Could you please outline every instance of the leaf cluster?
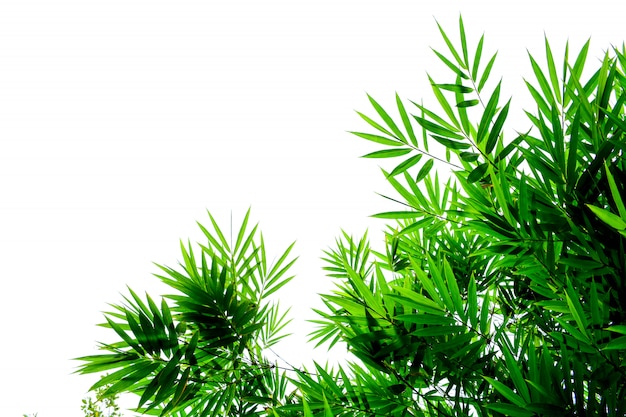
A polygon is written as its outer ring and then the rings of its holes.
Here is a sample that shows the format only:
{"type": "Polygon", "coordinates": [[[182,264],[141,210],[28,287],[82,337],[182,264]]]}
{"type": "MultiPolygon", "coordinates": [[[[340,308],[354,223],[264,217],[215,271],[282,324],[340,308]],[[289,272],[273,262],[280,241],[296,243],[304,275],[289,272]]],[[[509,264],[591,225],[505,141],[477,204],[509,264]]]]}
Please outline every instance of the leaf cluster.
{"type": "MultiPolygon", "coordinates": [[[[397,196],[385,196],[401,205],[401,210],[374,215],[394,222],[386,232],[386,252],[371,255],[357,250],[333,252],[329,264],[346,272],[333,271],[340,280],[337,291],[324,297],[328,307],[313,338],[335,342],[342,339],[365,365],[400,381],[408,395],[401,415],[623,415],[626,411],[626,370],[624,366],[625,276],[624,240],[626,221],[623,197],[626,187],[624,158],[625,134],[625,53],[617,48],[605,53],[597,70],[585,76],[589,41],[571,61],[567,44],[561,65],[556,62],[547,38],[545,42],[545,71],[532,54],[528,54],[534,78],[525,82],[537,108],[525,111],[530,125],[508,141],[503,133],[511,101],[500,98],[501,83],[487,88],[496,53],[482,67],[483,36],[473,49],[468,48],[463,19],[459,19],[460,49],[439,26],[448,54],[433,51],[451,72],[444,83],[429,77],[440,111],[413,102],[415,114],[409,114],[399,96],[395,95],[400,125],[372,97],[368,97],[380,121],[358,113],[377,134],[354,132],[357,136],[385,146],[365,158],[402,158],[390,172],[382,170],[397,196]],[[452,175],[445,183],[432,171],[435,165],[448,167],[452,175]],[[370,267],[353,270],[350,257],[359,256],[370,267]],[[445,158],[435,157],[434,147],[445,150],[445,158]]],[[[352,248],[367,244],[349,238],[339,246],[352,248]]]]}
{"type": "Polygon", "coordinates": [[[352,133],[379,146],[364,157],[396,161],[392,168],[382,171],[394,194],[384,196],[398,208],[373,216],[388,221],[383,250],[372,250],[366,234],[358,239],[344,232],[324,254],[325,270],[336,286],[322,297],[324,308],[317,310],[311,340],[316,346],[346,344],[352,360],[333,369],[316,363],[313,370],[268,362],[263,353],[281,339],[286,317],[268,297],[292,279],[287,275],[291,245],[272,266],[267,264],[263,239],[245,216],[234,243],[226,239],[212,216],[210,229],[200,225],[206,238],[197,256],[190,244],[180,246],[183,260],[177,269],[161,266],[159,278],[177,292],[158,303],[133,293],[106,315],[104,326],[113,330],[121,340],[100,346],[106,353],[82,358],[81,373],[112,371],[91,388],[105,387],[108,394],[129,391],[140,395],[138,410],[150,414],[182,416],[458,416],[621,416],[626,414],[626,261],[626,165],[624,159],[626,124],[626,50],[614,48],[604,53],[597,68],[587,68],[589,41],[570,57],[569,44],[558,62],[547,39],[543,58],[528,54],[533,77],[525,82],[535,107],[525,111],[529,125],[510,135],[507,125],[511,100],[501,97],[501,82],[491,83],[497,53],[484,57],[484,35],[471,48],[461,18],[457,43],[438,25],[446,50],[432,50],[449,73],[429,77],[437,107],[397,99],[392,113],[368,95],[374,116],[358,113],[371,130],[352,133]]]}
{"type": "Polygon", "coordinates": [[[256,226],[249,228],[249,210],[238,231],[235,242],[229,243],[210,213],[211,228],[199,225],[206,238],[198,257],[190,244],[180,244],[183,261],[175,268],[157,265],[162,272],[155,275],[177,292],[163,297],[159,305],[147,294],[144,300],[129,288],[130,297],[125,297],[125,303],[112,305],[113,310],[105,314],[106,322],[102,326],[113,330],[119,338],[118,342],[99,345],[105,353],[79,358],[83,363],[78,370],[81,374],[115,370],[101,379],[90,388],[96,390],[106,386],[103,396],[132,391],[140,396],[137,411],[148,414],[163,415],[182,413],[197,416],[257,415],[266,406],[275,406],[286,394],[286,377],[264,357],[264,351],[286,336],[283,331],[288,322],[286,312],[281,312],[277,302],[271,301],[270,296],[293,278],[286,273],[296,260],[289,258],[293,244],[272,264],[268,263],[263,239],[256,226]]]}

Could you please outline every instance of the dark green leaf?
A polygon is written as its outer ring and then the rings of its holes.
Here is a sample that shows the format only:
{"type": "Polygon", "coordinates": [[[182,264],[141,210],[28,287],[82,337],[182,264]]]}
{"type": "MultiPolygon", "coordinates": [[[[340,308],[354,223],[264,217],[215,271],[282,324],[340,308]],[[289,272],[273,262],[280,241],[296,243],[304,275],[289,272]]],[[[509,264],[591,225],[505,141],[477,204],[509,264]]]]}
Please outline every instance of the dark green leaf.
{"type": "Polygon", "coordinates": [[[467,179],[468,183],[474,183],[480,180],[485,177],[489,165],[488,163],[484,163],[479,165],[468,175],[467,179]]]}
{"type": "Polygon", "coordinates": [[[480,157],[480,154],[476,153],[468,152],[461,152],[459,155],[462,160],[469,163],[474,162],[480,157]]]}
{"type": "Polygon", "coordinates": [[[491,153],[493,150],[500,136],[503,126],[508,114],[509,104],[510,106],[510,99],[506,104],[501,110],[492,127],[487,140],[485,147],[485,153],[491,153]]]}
{"type": "Polygon", "coordinates": [[[497,110],[499,99],[500,89],[501,83],[498,83],[492,94],[486,107],[480,122],[476,137],[476,143],[482,143],[490,127],[490,125],[497,110]]]}
{"type": "Polygon", "coordinates": [[[471,107],[475,106],[479,104],[479,100],[475,99],[470,99],[472,100],[467,100],[459,102],[456,106],[459,108],[464,108],[471,107]]]}

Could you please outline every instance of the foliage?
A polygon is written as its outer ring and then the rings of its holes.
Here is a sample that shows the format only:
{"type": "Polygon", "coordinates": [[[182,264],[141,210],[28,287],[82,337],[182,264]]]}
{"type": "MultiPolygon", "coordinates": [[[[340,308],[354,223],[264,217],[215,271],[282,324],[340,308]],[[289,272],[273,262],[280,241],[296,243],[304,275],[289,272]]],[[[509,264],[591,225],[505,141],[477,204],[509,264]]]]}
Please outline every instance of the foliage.
{"type": "Polygon", "coordinates": [[[108,387],[101,387],[95,390],[95,399],[89,396],[82,400],[81,409],[86,417],[122,417],[119,406],[117,404],[118,395],[105,396],[103,395],[108,387]]]}
{"type": "Polygon", "coordinates": [[[504,134],[511,101],[500,98],[501,83],[491,84],[491,73],[497,54],[483,58],[484,36],[470,49],[461,18],[457,45],[439,28],[448,52],[433,51],[448,71],[448,79],[429,78],[439,108],[435,110],[411,101],[414,115],[396,95],[397,119],[369,96],[377,119],[358,113],[374,131],[353,133],[383,147],[364,156],[368,158],[402,158],[392,169],[382,171],[396,195],[387,196],[399,209],[374,215],[389,221],[383,251],[371,250],[366,236],[356,239],[345,233],[325,254],[326,272],[335,280],[336,290],[322,296],[326,309],[318,310],[312,340],[319,345],[345,342],[354,358],[344,366],[284,369],[268,361],[263,353],[280,338],[286,317],[266,298],[287,282],[289,247],[274,266],[267,265],[263,240],[247,230],[247,214],[234,244],[227,241],[211,216],[212,231],[202,228],[208,240],[197,259],[190,245],[181,245],[183,261],[179,270],[163,267],[160,278],[178,292],[157,305],[149,296],[145,301],[130,290],[130,298],[106,315],[106,324],[121,340],[100,346],[107,353],[82,358],[81,373],[117,370],[94,385],[94,390],[109,383],[108,394],[127,391],[139,394],[139,410],[153,414],[184,416],[249,416],[267,414],[275,416],[496,416],[573,415],[621,416],[626,414],[626,313],[621,300],[626,299],[626,210],[623,199],[626,186],[625,148],[626,52],[615,48],[604,54],[598,68],[587,74],[588,41],[572,59],[567,45],[562,62],[556,62],[546,38],[544,68],[529,54],[534,80],[525,81],[536,108],[525,111],[530,126],[509,140],[504,134]]]}
{"type": "Polygon", "coordinates": [[[178,269],[158,265],[163,274],[156,275],[178,293],[165,297],[158,306],[148,294],[144,300],[130,289],[124,304],[113,305],[113,311],[105,314],[106,322],[102,326],[112,329],[120,338],[119,342],[99,346],[108,353],[80,358],[85,362],[79,372],[86,373],[117,370],[99,380],[91,389],[109,385],[103,394],[112,395],[122,392],[133,392],[139,395],[138,412],[162,415],[188,409],[191,415],[245,415],[256,411],[259,404],[274,404],[275,400],[284,396],[287,382],[286,376],[265,359],[263,352],[284,337],[280,332],[287,323],[285,313],[280,313],[278,303],[267,299],[291,279],[286,273],[295,260],[288,260],[293,243],[273,265],[267,262],[263,237],[257,233],[257,226],[248,228],[249,212],[244,219],[235,242],[229,244],[214,219],[210,217],[212,228],[200,226],[207,239],[198,258],[190,244],[181,246],[183,261],[178,269]]]}

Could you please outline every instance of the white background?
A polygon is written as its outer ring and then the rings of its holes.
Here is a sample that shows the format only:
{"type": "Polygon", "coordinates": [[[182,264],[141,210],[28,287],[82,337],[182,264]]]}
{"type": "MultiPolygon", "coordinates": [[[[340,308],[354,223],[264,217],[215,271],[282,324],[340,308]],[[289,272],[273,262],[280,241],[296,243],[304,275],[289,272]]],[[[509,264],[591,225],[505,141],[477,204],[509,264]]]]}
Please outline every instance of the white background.
{"type": "MultiPolygon", "coordinates": [[[[297,277],[283,293],[283,305],[293,305],[294,337],[279,349],[282,356],[297,364],[313,356],[324,362],[326,352],[305,346],[310,307],[316,303],[316,294],[331,288],[321,269],[321,250],[332,245],[341,228],[358,235],[368,228],[376,246],[384,226],[367,216],[394,207],[374,193],[387,190],[376,162],[357,158],[377,148],[345,132],[349,130],[369,130],[352,110],[373,114],[365,92],[391,107],[395,94],[434,105],[426,79],[427,69],[437,81],[440,68],[428,47],[445,50],[433,18],[437,18],[456,41],[458,15],[462,12],[472,50],[482,32],[486,33],[484,55],[500,50],[493,78],[504,76],[503,97],[513,95],[512,120],[522,120],[520,107],[528,98],[521,76],[532,78],[525,48],[542,60],[544,30],[559,58],[567,36],[576,52],[591,35],[590,64],[611,44],[624,41],[624,1],[293,1],[113,1],[1,1],[0,7],[0,416],[39,412],[39,417],[81,417],[80,402],[94,378],[72,375],[77,363],[70,358],[94,353],[96,339],[107,341],[108,333],[95,327],[108,303],[119,302],[127,284],[140,293],[148,289],[156,297],[160,292],[152,262],[175,266],[178,256],[178,240],[200,238],[194,221],[207,222],[206,208],[228,229],[231,211],[236,224],[251,205],[253,221],[260,221],[271,254],[276,254],[296,239],[297,277]]],[[[526,122],[508,128],[509,132],[526,129],[526,122]]]]}

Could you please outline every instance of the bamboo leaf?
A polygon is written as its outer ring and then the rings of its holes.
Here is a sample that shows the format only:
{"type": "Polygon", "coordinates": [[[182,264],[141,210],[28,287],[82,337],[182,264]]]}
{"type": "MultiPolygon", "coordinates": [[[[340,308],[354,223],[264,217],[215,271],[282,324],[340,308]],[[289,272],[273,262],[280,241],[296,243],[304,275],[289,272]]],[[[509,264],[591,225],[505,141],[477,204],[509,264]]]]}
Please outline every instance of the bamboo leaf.
{"type": "Polygon", "coordinates": [[[467,315],[469,321],[471,325],[471,327],[476,328],[478,325],[479,320],[478,311],[478,298],[476,281],[473,273],[468,284],[467,297],[467,304],[468,308],[467,315]]]}
{"type": "Polygon", "coordinates": [[[476,153],[468,152],[461,152],[459,155],[462,160],[469,163],[474,162],[480,157],[480,154],[476,153]]]}
{"type": "Polygon", "coordinates": [[[444,90],[449,91],[465,94],[466,93],[470,93],[474,91],[473,88],[465,86],[458,84],[432,84],[435,86],[439,88],[444,90]]]}
{"type": "Polygon", "coordinates": [[[432,168],[434,164],[434,163],[433,159],[429,159],[420,169],[415,179],[415,183],[419,183],[421,181],[426,177],[432,168]]]}
{"type": "Polygon", "coordinates": [[[559,83],[556,71],[556,68],[554,60],[547,36],[544,36],[545,40],[546,57],[550,79],[552,86],[552,90],[554,91],[557,103],[562,103],[562,99],[560,91],[559,83]]]}
{"type": "Polygon", "coordinates": [[[509,106],[511,101],[510,99],[506,104],[501,110],[497,117],[489,134],[485,147],[485,153],[491,153],[495,147],[496,144],[500,136],[503,126],[508,114],[509,106]]]}
{"type": "Polygon", "coordinates": [[[395,176],[404,172],[408,169],[415,165],[420,161],[423,156],[423,154],[417,154],[407,159],[399,164],[393,169],[389,175],[390,176],[395,176]]]}
{"type": "Polygon", "coordinates": [[[397,211],[393,212],[385,212],[376,214],[371,216],[375,218],[390,219],[411,219],[423,216],[419,212],[413,211],[397,211]]]}
{"type": "Polygon", "coordinates": [[[585,205],[601,220],[608,225],[612,227],[617,230],[626,230],[626,221],[614,214],[609,211],[599,207],[589,204],[585,205]]]}
{"type": "Polygon", "coordinates": [[[396,101],[398,109],[406,131],[413,146],[418,146],[417,139],[415,135],[414,131],[407,113],[403,104],[398,94],[396,92],[396,101]]]}
{"type": "Polygon", "coordinates": [[[626,209],[616,182],[607,163],[605,163],[605,171],[613,199],[618,210],[619,215],[622,220],[626,222],[626,209]]]}
{"type": "Polygon", "coordinates": [[[354,132],[349,132],[364,139],[372,141],[383,145],[394,146],[399,147],[404,145],[402,142],[377,135],[369,134],[368,133],[354,132]]]}
{"type": "Polygon", "coordinates": [[[555,98],[548,82],[540,67],[530,53],[528,51],[528,56],[534,73],[545,99],[547,99],[548,104],[552,105],[555,101],[555,98]]]}
{"type": "Polygon", "coordinates": [[[475,99],[472,99],[468,100],[462,101],[456,104],[457,107],[460,108],[464,108],[471,107],[475,106],[479,104],[479,100],[475,99]]]}
{"type": "Polygon", "coordinates": [[[370,102],[376,111],[383,120],[395,135],[396,138],[406,143],[404,136],[395,123],[383,108],[368,94],[367,96],[370,102]]]}
{"type": "Polygon", "coordinates": [[[500,90],[501,82],[496,86],[493,92],[486,107],[480,122],[476,137],[476,142],[479,143],[483,142],[484,139],[492,121],[498,106],[500,90]]]}
{"type": "Polygon", "coordinates": [[[463,70],[454,64],[444,56],[433,48],[431,48],[431,49],[440,60],[451,70],[457,75],[464,79],[468,79],[469,77],[465,74],[463,70]]]}
{"type": "Polygon", "coordinates": [[[626,335],[626,325],[613,325],[606,328],[605,329],[605,330],[617,333],[626,335]]]}
{"type": "Polygon", "coordinates": [[[450,40],[443,29],[438,22],[436,22],[439,29],[441,35],[453,56],[454,58],[461,67],[467,69],[467,68],[464,63],[461,59],[458,53],[450,40]]]}
{"type": "Polygon", "coordinates": [[[525,402],[527,403],[531,402],[530,392],[529,392],[527,384],[522,375],[520,367],[515,359],[512,354],[510,346],[508,341],[504,340],[502,344],[503,348],[502,349],[509,374],[517,390],[520,394],[525,402]]]}
{"type": "Polygon", "coordinates": [[[478,85],[477,92],[481,92],[484,86],[488,79],[497,56],[497,51],[492,57],[485,68],[482,75],[478,85]]]}
{"type": "Polygon", "coordinates": [[[471,147],[470,143],[466,143],[450,139],[445,138],[437,135],[430,135],[431,137],[444,146],[448,149],[456,149],[454,150],[467,149],[471,147]]]}
{"type": "Polygon", "coordinates": [[[462,135],[458,133],[443,127],[430,121],[418,116],[414,116],[415,119],[424,129],[437,135],[453,139],[465,139],[462,135]]]}
{"type": "Polygon", "coordinates": [[[357,111],[356,113],[367,123],[374,128],[382,133],[386,134],[385,135],[393,137],[393,133],[388,130],[375,121],[370,118],[362,113],[357,111]]]}
{"type": "Polygon", "coordinates": [[[373,152],[367,154],[362,156],[364,158],[391,158],[405,155],[411,152],[413,150],[409,148],[397,148],[395,149],[386,149],[373,152]]]}
{"type": "Polygon", "coordinates": [[[507,399],[517,406],[522,408],[526,406],[526,402],[518,395],[511,389],[505,385],[501,382],[492,378],[485,376],[482,377],[497,391],[507,399]]]}
{"type": "Polygon", "coordinates": [[[477,77],[481,59],[482,51],[484,40],[484,34],[482,34],[476,49],[474,57],[474,61],[471,73],[473,79],[475,80],[477,77]]]}
{"type": "Polygon", "coordinates": [[[623,336],[612,340],[605,346],[604,346],[603,350],[626,350],[626,336],[623,336]]]}
{"type": "Polygon", "coordinates": [[[468,183],[474,183],[480,180],[485,177],[489,165],[488,163],[484,163],[479,165],[471,171],[467,178],[468,183]]]}
{"type": "Polygon", "coordinates": [[[459,16],[459,28],[462,51],[464,67],[467,69],[469,66],[468,52],[466,36],[463,21],[461,16],[459,16]]]}

